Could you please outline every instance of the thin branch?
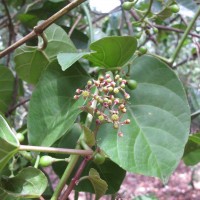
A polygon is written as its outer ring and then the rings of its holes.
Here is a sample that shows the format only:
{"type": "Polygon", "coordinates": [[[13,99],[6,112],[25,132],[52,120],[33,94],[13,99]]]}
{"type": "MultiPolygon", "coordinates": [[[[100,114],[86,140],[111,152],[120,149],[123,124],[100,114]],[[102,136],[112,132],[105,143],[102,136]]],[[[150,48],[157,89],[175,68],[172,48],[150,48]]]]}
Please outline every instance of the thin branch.
{"type": "MultiPolygon", "coordinates": [[[[12,41],[13,38],[15,33],[14,32],[14,27],[12,21],[11,16],[9,11],[5,0],[2,0],[2,2],[4,6],[7,18],[9,23],[8,24],[9,34],[8,47],[11,45],[12,41]]],[[[7,66],[8,66],[10,59],[10,53],[7,57],[7,61],[6,62],[7,66]]]]}
{"type": "Polygon", "coordinates": [[[27,42],[27,41],[32,39],[38,35],[39,35],[47,28],[58,19],[62,16],[70,11],[74,8],[81,4],[82,3],[86,1],[87,0],[76,0],[70,3],[66,6],[53,15],[42,23],[34,28],[34,30],[32,31],[24,37],[12,45],[10,46],[6,49],[1,52],[0,53],[0,58],[4,57],[6,55],[18,47],[27,42]]]}
{"type": "Polygon", "coordinates": [[[23,100],[17,104],[10,108],[6,114],[6,116],[7,116],[11,115],[14,110],[20,106],[24,105],[26,102],[30,101],[30,99],[27,99],[23,100]]]}
{"type": "MultiPolygon", "coordinates": [[[[128,13],[126,11],[125,12],[123,8],[122,11],[125,21],[126,22],[129,34],[129,35],[133,35],[133,27],[131,22],[130,21],[128,13]]],[[[121,0],[121,6],[123,4],[123,0],[121,0]]]]}
{"type": "Polygon", "coordinates": [[[19,150],[20,151],[28,151],[41,152],[52,153],[67,154],[76,155],[89,156],[93,154],[93,151],[92,150],[88,150],[72,149],[61,148],[47,147],[36,146],[24,145],[20,145],[19,150]]]}
{"type": "Polygon", "coordinates": [[[188,58],[185,59],[173,66],[173,70],[174,69],[188,62],[189,61],[195,60],[197,57],[197,55],[193,55],[192,57],[188,58]]]}
{"type": "Polygon", "coordinates": [[[136,12],[135,11],[131,9],[130,12],[131,16],[137,21],[141,20],[140,19],[136,12]]]}
{"type": "Polygon", "coordinates": [[[199,110],[195,111],[195,112],[191,114],[191,118],[193,119],[197,117],[199,114],[200,116],[200,110],[199,110]]]}
{"type": "Polygon", "coordinates": [[[80,177],[87,164],[90,159],[91,158],[87,158],[88,157],[84,158],[84,159],[80,165],[75,175],[72,179],[69,185],[64,193],[61,197],[60,200],[66,200],[71,192],[77,184],[80,177]]]}
{"type": "Polygon", "coordinates": [[[180,51],[185,40],[192,28],[195,22],[200,14],[200,6],[194,17],[188,25],[178,45],[174,52],[174,54],[172,56],[170,60],[171,64],[173,64],[176,58],[180,51]]]}
{"type": "Polygon", "coordinates": [[[72,33],[77,25],[80,21],[82,19],[82,15],[80,14],[75,21],[68,34],[69,36],[70,38],[72,34],[72,33]]]}
{"type": "Polygon", "coordinates": [[[145,14],[142,18],[142,19],[139,20],[142,21],[148,16],[148,15],[151,11],[152,3],[153,5],[153,0],[150,0],[148,8],[145,14]]]}
{"type": "MultiPolygon", "coordinates": [[[[184,31],[183,30],[171,27],[160,25],[152,25],[155,27],[161,30],[163,30],[175,32],[180,33],[184,33],[184,31]]],[[[190,31],[188,35],[190,35],[194,37],[200,38],[200,34],[192,33],[190,31]]]]}

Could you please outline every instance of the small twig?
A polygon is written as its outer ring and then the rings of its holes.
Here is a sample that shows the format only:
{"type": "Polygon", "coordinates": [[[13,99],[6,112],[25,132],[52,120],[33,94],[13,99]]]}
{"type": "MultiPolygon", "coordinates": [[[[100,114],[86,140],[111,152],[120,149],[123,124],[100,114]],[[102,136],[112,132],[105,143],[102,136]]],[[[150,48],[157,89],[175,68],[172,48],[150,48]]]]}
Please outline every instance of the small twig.
{"type": "Polygon", "coordinates": [[[135,11],[131,9],[130,12],[131,16],[137,21],[141,20],[140,19],[136,12],[135,11]]]}
{"type": "Polygon", "coordinates": [[[193,55],[192,57],[188,58],[185,59],[175,65],[173,65],[173,69],[174,69],[184,64],[189,61],[195,60],[197,57],[197,55],[193,55]]]}
{"type": "Polygon", "coordinates": [[[24,145],[20,145],[19,150],[20,151],[28,151],[41,152],[52,153],[67,154],[76,155],[89,156],[93,154],[93,151],[91,150],[72,149],[61,148],[47,147],[36,146],[24,145]]]}
{"type": "Polygon", "coordinates": [[[24,105],[24,104],[30,100],[31,99],[26,99],[22,101],[10,108],[6,114],[6,116],[7,116],[11,115],[14,110],[20,106],[24,105]]]}
{"type": "Polygon", "coordinates": [[[61,197],[60,200],[66,200],[71,192],[78,183],[78,181],[80,177],[88,162],[91,158],[85,157],[81,164],[80,165],[75,175],[72,179],[69,185],[64,193],[61,197]]]}
{"type": "Polygon", "coordinates": [[[73,25],[68,33],[69,37],[71,37],[72,33],[77,25],[80,21],[82,19],[82,15],[80,14],[75,21],[73,25]]]}
{"type": "MultiPolygon", "coordinates": [[[[127,12],[124,11],[124,9],[122,9],[123,15],[128,28],[129,35],[133,35],[133,28],[132,23],[131,23],[127,12]]],[[[121,0],[121,6],[123,4],[123,0],[121,0]]]]}
{"type": "MultiPolygon", "coordinates": [[[[2,2],[4,6],[7,17],[9,23],[8,24],[9,34],[8,47],[11,45],[12,41],[13,38],[15,33],[14,32],[14,27],[12,21],[11,16],[9,11],[5,0],[2,0],[2,2]]],[[[7,61],[6,62],[7,66],[8,66],[10,59],[10,53],[7,57],[7,61]]]]}
{"type": "Polygon", "coordinates": [[[200,7],[199,7],[194,17],[190,22],[187,27],[183,35],[182,36],[181,41],[180,39],[179,43],[176,48],[173,55],[172,56],[170,60],[170,63],[173,64],[179,53],[185,40],[190,32],[195,22],[200,14],[200,7]]]}
{"type": "Polygon", "coordinates": [[[143,21],[148,15],[151,11],[152,3],[153,5],[153,0],[150,0],[149,5],[148,3],[148,8],[145,14],[140,20],[141,21],[143,21]]]}
{"type": "Polygon", "coordinates": [[[193,119],[197,117],[199,114],[200,116],[200,110],[199,110],[195,111],[195,112],[191,114],[191,118],[193,119]]]}
{"type": "MultiPolygon", "coordinates": [[[[154,27],[159,28],[157,29],[163,30],[175,32],[180,33],[184,33],[184,31],[183,30],[171,27],[160,25],[154,25],[154,27]]],[[[188,35],[190,35],[194,37],[200,38],[200,34],[192,33],[190,31],[188,35]]]]}
{"type": "Polygon", "coordinates": [[[53,23],[62,16],[76,7],[82,3],[86,1],[87,0],[76,0],[70,3],[66,6],[53,15],[42,23],[34,28],[34,30],[32,31],[24,37],[12,45],[10,46],[6,49],[1,52],[0,53],[0,58],[4,57],[6,55],[18,47],[27,42],[27,41],[32,39],[38,35],[38,33],[41,33],[53,23]]]}

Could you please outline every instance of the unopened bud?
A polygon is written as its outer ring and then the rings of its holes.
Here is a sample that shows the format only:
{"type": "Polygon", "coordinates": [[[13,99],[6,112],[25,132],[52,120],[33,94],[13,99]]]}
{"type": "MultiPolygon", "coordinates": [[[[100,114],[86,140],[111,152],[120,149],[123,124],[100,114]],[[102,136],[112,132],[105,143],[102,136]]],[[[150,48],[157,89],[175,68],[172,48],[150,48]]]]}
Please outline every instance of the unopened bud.
{"type": "Polygon", "coordinates": [[[118,129],[119,128],[119,124],[118,123],[114,123],[113,126],[114,129],[118,129]]]}
{"type": "Polygon", "coordinates": [[[115,100],[114,95],[110,95],[110,98],[113,102],[114,98],[115,100]]]}
{"type": "Polygon", "coordinates": [[[104,98],[104,102],[108,102],[109,99],[108,98],[104,98]]]}
{"type": "Polygon", "coordinates": [[[106,92],[108,92],[108,88],[107,87],[103,87],[103,91],[106,92]]]}
{"type": "Polygon", "coordinates": [[[103,99],[99,97],[97,100],[99,103],[103,103],[103,99]]]}
{"type": "Polygon", "coordinates": [[[123,137],[123,133],[121,132],[119,132],[118,135],[119,137],[123,137]]]}
{"type": "Polygon", "coordinates": [[[121,111],[124,113],[126,113],[127,109],[126,111],[126,108],[123,108],[121,111]]]}
{"type": "Polygon", "coordinates": [[[103,105],[106,109],[108,106],[109,106],[107,102],[104,102],[103,105]]]}
{"type": "Polygon", "coordinates": [[[116,104],[119,104],[119,99],[118,98],[114,100],[115,105],[116,104]]]}
{"type": "Polygon", "coordinates": [[[121,78],[119,78],[119,82],[122,82],[123,79],[121,78]]]}
{"type": "Polygon", "coordinates": [[[112,105],[112,100],[109,99],[108,101],[108,105],[112,105]]]}
{"type": "Polygon", "coordinates": [[[123,79],[122,82],[124,84],[128,83],[127,82],[127,80],[123,79]]]}
{"type": "Polygon", "coordinates": [[[78,87],[78,89],[76,89],[76,93],[79,94],[81,93],[81,91],[78,87]]]}
{"type": "Polygon", "coordinates": [[[105,121],[103,120],[105,119],[103,115],[101,115],[97,118],[101,121],[105,121]]]}
{"type": "Polygon", "coordinates": [[[123,82],[120,86],[121,88],[125,88],[125,84],[123,82]]]}
{"type": "Polygon", "coordinates": [[[124,93],[126,94],[124,95],[125,99],[130,99],[130,95],[128,93],[124,93]]]}
{"type": "Polygon", "coordinates": [[[100,82],[102,82],[104,79],[104,77],[102,76],[99,77],[100,82]]]}
{"type": "Polygon", "coordinates": [[[111,75],[107,74],[105,76],[107,79],[111,77],[109,76],[111,75]]]}
{"type": "Polygon", "coordinates": [[[116,75],[115,78],[115,80],[118,80],[120,77],[120,75],[116,75]]]}
{"type": "Polygon", "coordinates": [[[114,88],[114,92],[115,94],[119,93],[119,89],[118,88],[114,88]]]}
{"type": "Polygon", "coordinates": [[[92,85],[92,81],[90,79],[87,83],[88,86],[91,86],[92,85]]]}
{"type": "Polygon", "coordinates": [[[124,122],[124,124],[130,124],[131,120],[130,122],[130,119],[126,119],[124,122]]]}
{"type": "Polygon", "coordinates": [[[109,77],[106,81],[109,83],[111,83],[112,79],[110,78],[109,77]]]}
{"type": "Polygon", "coordinates": [[[82,92],[82,96],[85,98],[89,97],[90,94],[89,91],[85,90],[83,91],[82,92]]]}
{"type": "Polygon", "coordinates": [[[101,115],[101,113],[98,109],[96,112],[97,115],[101,115]]]}
{"type": "Polygon", "coordinates": [[[97,88],[100,84],[100,82],[98,81],[94,81],[95,86],[97,86],[97,88]]]}
{"type": "Polygon", "coordinates": [[[72,97],[76,100],[80,98],[79,97],[78,95],[74,95],[74,97],[72,97]]]}
{"type": "Polygon", "coordinates": [[[108,87],[108,91],[111,92],[113,91],[113,87],[108,87]]]}
{"type": "Polygon", "coordinates": [[[113,87],[115,87],[116,83],[113,81],[109,84],[113,87]]]}
{"type": "Polygon", "coordinates": [[[96,121],[97,126],[98,125],[102,124],[101,123],[101,122],[98,118],[96,121]]]}
{"type": "Polygon", "coordinates": [[[112,120],[114,121],[118,121],[119,120],[119,116],[117,114],[113,114],[111,117],[112,120]]]}
{"type": "Polygon", "coordinates": [[[121,109],[125,108],[125,105],[124,104],[120,104],[119,109],[121,109]]]}

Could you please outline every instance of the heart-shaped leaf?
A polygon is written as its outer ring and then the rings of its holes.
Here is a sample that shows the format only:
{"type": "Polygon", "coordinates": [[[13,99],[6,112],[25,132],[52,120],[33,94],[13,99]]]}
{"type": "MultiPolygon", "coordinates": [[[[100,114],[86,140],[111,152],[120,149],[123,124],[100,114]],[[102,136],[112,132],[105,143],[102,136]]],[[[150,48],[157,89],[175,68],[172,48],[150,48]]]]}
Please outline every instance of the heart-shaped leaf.
{"type": "Polygon", "coordinates": [[[110,68],[121,67],[132,57],[137,47],[137,41],[134,37],[128,36],[113,36],[109,37],[106,37],[99,40],[95,42],[90,45],[90,49],[95,52],[92,52],[91,54],[83,56],[87,59],[91,61],[96,65],[100,67],[106,68],[110,68]]]}
{"type": "Polygon", "coordinates": [[[2,171],[2,170],[13,156],[14,154],[18,152],[19,144],[18,140],[17,139],[9,126],[4,118],[0,115],[0,171],[2,171]]]}
{"type": "Polygon", "coordinates": [[[10,104],[12,103],[14,86],[14,77],[12,73],[9,68],[2,65],[0,65],[0,111],[4,113],[8,110],[10,104]]]}
{"type": "Polygon", "coordinates": [[[28,167],[19,172],[16,176],[11,178],[7,177],[1,177],[0,186],[1,184],[0,191],[0,195],[1,199],[3,199],[7,200],[7,198],[15,199],[19,197],[26,198],[36,198],[40,197],[47,187],[48,181],[46,177],[43,173],[43,172],[38,169],[32,167],[28,167]]]}
{"type": "Polygon", "coordinates": [[[96,196],[95,199],[96,200],[100,199],[106,192],[106,191],[108,188],[108,187],[107,183],[103,180],[101,179],[99,174],[95,169],[91,168],[89,172],[89,174],[88,178],[92,184],[94,188],[96,196]]]}
{"type": "Polygon", "coordinates": [[[28,134],[29,142],[33,145],[37,145],[50,146],[57,140],[62,136],[69,130],[71,129],[78,115],[81,111],[79,107],[83,104],[84,101],[81,97],[78,101],[73,100],[73,97],[77,88],[82,88],[87,82],[89,77],[87,74],[78,63],[64,72],[61,70],[59,64],[56,62],[52,62],[49,67],[48,71],[45,71],[32,95],[29,107],[28,122],[28,128],[29,132],[28,134]]]}
{"type": "Polygon", "coordinates": [[[131,78],[135,79],[138,83],[138,88],[134,91],[130,91],[131,98],[129,104],[127,104],[127,113],[125,117],[131,120],[131,124],[122,126],[120,131],[124,133],[124,137],[119,137],[116,130],[113,129],[111,124],[102,125],[99,130],[97,140],[99,145],[111,159],[124,169],[130,172],[159,177],[165,182],[177,166],[183,154],[185,144],[189,135],[190,121],[190,112],[186,96],[182,84],[173,71],[164,63],[151,56],[143,56],[136,59],[132,66],[131,73],[131,78]]]}
{"type": "MultiPolygon", "coordinates": [[[[16,70],[19,77],[24,80],[28,82],[33,84],[37,83],[41,75],[46,68],[47,68],[48,64],[54,60],[59,52],[76,52],[76,49],[66,33],[62,28],[55,24],[52,24],[51,26],[44,31],[44,33],[47,39],[48,43],[47,42],[47,47],[43,50],[38,49],[38,47],[22,46],[18,48],[15,52],[15,56],[14,58],[16,65],[16,70]]],[[[42,45],[41,38],[39,41],[39,46],[41,46],[42,45]]]]}

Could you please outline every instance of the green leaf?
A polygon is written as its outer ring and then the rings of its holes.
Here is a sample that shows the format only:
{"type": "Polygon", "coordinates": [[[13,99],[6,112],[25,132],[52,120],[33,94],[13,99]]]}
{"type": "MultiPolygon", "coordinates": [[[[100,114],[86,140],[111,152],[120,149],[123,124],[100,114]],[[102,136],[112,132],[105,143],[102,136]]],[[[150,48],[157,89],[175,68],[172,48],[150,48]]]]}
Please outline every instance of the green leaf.
{"type": "Polygon", "coordinates": [[[99,40],[95,42],[90,45],[90,49],[95,52],[85,56],[83,56],[87,59],[91,61],[96,65],[100,67],[106,68],[110,68],[121,67],[132,57],[137,47],[137,41],[134,37],[128,36],[112,36],[110,37],[106,37],[99,40]]]}
{"type": "Polygon", "coordinates": [[[189,139],[186,145],[184,153],[183,158],[184,163],[189,166],[191,165],[195,165],[200,162],[200,133],[196,133],[198,134],[195,134],[189,137],[189,139]]]}
{"type": "MultiPolygon", "coordinates": [[[[88,164],[83,172],[82,176],[87,176],[91,168],[94,168],[99,173],[101,178],[107,182],[108,188],[106,192],[106,194],[115,194],[119,190],[126,173],[126,171],[124,170],[112,161],[111,160],[107,158],[103,164],[99,165],[96,164],[92,161],[89,163],[88,164]]],[[[80,191],[88,192],[93,193],[95,192],[92,185],[91,185],[90,181],[86,180],[84,182],[80,182],[76,187],[75,190],[80,191]]]]}
{"type": "Polygon", "coordinates": [[[28,198],[36,198],[40,197],[47,187],[48,181],[45,175],[38,169],[32,167],[28,167],[19,172],[16,176],[11,178],[7,177],[1,177],[0,186],[1,184],[0,192],[0,196],[2,200],[9,198],[14,199],[19,197],[28,198]]]}
{"type": "Polygon", "coordinates": [[[73,97],[77,88],[83,88],[89,77],[87,74],[78,63],[64,72],[61,70],[59,64],[56,62],[52,62],[49,67],[47,71],[44,73],[32,95],[29,106],[28,123],[28,134],[29,142],[33,145],[51,146],[51,145],[73,127],[74,122],[81,111],[80,107],[84,101],[81,97],[78,101],[73,100],[73,97]]]}
{"type": "Polygon", "coordinates": [[[186,96],[182,84],[173,71],[164,63],[151,56],[141,56],[132,64],[131,75],[131,79],[137,80],[138,84],[137,90],[129,91],[131,97],[130,101],[127,105],[127,113],[124,117],[124,119],[130,118],[131,122],[129,125],[125,125],[121,127],[121,131],[124,133],[124,137],[119,137],[116,130],[113,129],[111,124],[102,125],[99,130],[97,140],[100,147],[111,159],[124,169],[131,172],[151,176],[155,176],[161,178],[165,183],[177,166],[183,154],[185,144],[189,135],[190,121],[190,112],[186,96]]]}
{"type": "Polygon", "coordinates": [[[84,125],[82,125],[83,132],[84,136],[84,139],[87,145],[91,146],[91,147],[95,145],[96,141],[95,140],[95,136],[93,131],[90,130],[92,129],[90,129],[84,125]]]}
{"type": "Polygon", "coordinates": [[[91,168],[89,172],[89,174],[88,178],[91,182],[94,188],[96,196],[95,199],[96,200],[100,199],[106,192],[106,191],[108,188],[108,187],[107,183],[103,180],[101,179],[99,174],[95,169],[91,168]]]}
{"type": "MultiPolygon", "coordinates": [[[[60,27],[54,24],[51,25],[51,26],[44,31],[44,33],[46,37],[48,42],[47,46],[44,51],[37,48],[39,47],[33,47],[27,46],[25,45],[18,48],[15,52],[14,60],[16,65],[16,71],[19,77],[25,81],[29,83],[36,84],[38,81],[41,75],[47,67],[49,63],[53,61],[56,57],[59,52],[76,52],[76,49],[64,30],[60,27]]],[[[39,40],[39,46],[43,45],[42,44],[42,42],[40,38],[39,40]]]]}
{"type": "Polygon", "coordinates": [[[12,102],[13,98],[14,84],[14,77],[12,73],[9,68],[2,65],[0,65],[0,111],[4,113],[8,110],[9,106],[12,102]]]}
{"type": "Polygon", "coordinates": [[[17,139],[11,129],[8,125],[5,119],[0,115],[0,171],[2,171],[2,170],[13,156],[14,154],[18,152],[19,144],[18,140],[17,139]]]}
{"type": "Polygon", "coordinates": [[[89,52],[84,52],[80,53],[59,53],[57,57],[58,61],[61,66],[62,70],[65,71],[67,69],[77,61],[85,55],[89,54],[89,52]]]}
{"type": "MultiPolygon", "coordinates": [[[[115,194],[119,189],[125,176],[126,172],[126,171],[121,168],[116,164],[109,159],[106,159],[104,163],[100,165],[96,165],[93,161],[90,161],[87,165],[82,174],[82,176],[88,176],[90,169],[93,168],[98,171],[98,172],[103,180],[105,180],[108,185],[108,189],[105,194],[115,194]]],[[[75,148],[77,141],[80,136],[82,130],[78,124],[75,124],[70,132],[66,134],[66,135],[62,137],[57,147],[64,148],[75,148]]],[[[82,191],[87,192],[94,193],[94,189],[89,180],[85,180],[80,182],[75,188],[76,191],[82,191]]],[[[59,177],[63,177],[62,176],[67,164],[63,162],[59,162],[61,163],[53,163],[53,168],[56,173],[59,177]]],[[[52,155],[58,158],[66,158],[66,155],[56,154],[58,155],[52,155]]],[[[75,167],[74,171],[69,179],[69,183],[71,179],[74,175],[77,169],[75,167]]],[[[79,166],[78,163],[77,166],[79,166]]]]}

